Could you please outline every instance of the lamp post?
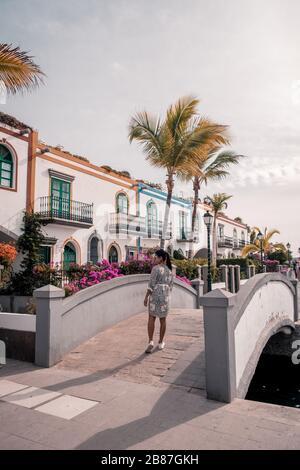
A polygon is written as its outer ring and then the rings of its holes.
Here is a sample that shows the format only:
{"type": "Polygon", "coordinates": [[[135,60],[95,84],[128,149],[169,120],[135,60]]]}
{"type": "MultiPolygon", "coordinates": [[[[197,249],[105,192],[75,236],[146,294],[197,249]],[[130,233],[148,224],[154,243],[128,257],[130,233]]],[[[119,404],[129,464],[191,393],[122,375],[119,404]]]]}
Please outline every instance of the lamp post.
{"type": "Polygon", "coordinates": [[[207,239],[208,259],[208,264],[207,285],[207,290],[209,293],[212,289],[211,267],[211,262],[210,241],[210,234],[213,217],[213,215],[207,210],[203,217],[205,225],[206,225],[207,229],[207,239]]]}
{"type": "Polygon", "coordinates": [[[290,261],[290,248],[291,246],[289,242],[288,242],[286,246],[287,246],[287,250],[288,260],[289,268],[291,264],[290,261]]]}
{"type": "Polygon", "coordinates": [[[263,235],[259,230],[259,233],[257,235],[257,239],[258,239],[260,243],[260,247],[261,263],[261,269],[263,273],[263,242],[262,244],[263,240],[263,235]]]}

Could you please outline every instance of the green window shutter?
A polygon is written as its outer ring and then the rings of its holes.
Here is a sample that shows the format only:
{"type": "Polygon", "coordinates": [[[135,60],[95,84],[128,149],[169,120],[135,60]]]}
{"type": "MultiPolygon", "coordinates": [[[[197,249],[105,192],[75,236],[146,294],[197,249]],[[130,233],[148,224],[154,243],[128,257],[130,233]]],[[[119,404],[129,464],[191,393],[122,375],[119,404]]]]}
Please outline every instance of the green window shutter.
{"type": "Polygon", "coordinates": [[[71,265],[69,264],[76,263],[76,250],[74,246],[71,242],[69,242],[65,245],[64,249],[63,262],[63,268],[66,270],[68,270],[70,266],[71,265]]]}
{"type": "Polygon", "coordinates": [[[0,146],[0,186],[12,188],[13,184],[13,160],[12,156],[10,152],[5,146],[1,145],[0,146]]]}
{"type": "Polygon", "coordinates": [[[56,216],[62,218],[68,219],[70,215],[70,183],[63,180],[60,180],[56,178],[51,178],[51,210],[54,217],[56,216]]]}
{"type": "Polygon", "coordinates": [[[39,255],[41,263],[50,264],[51,260],[51,247],[49,246],[41,246],[40,249],[39,255]]]}

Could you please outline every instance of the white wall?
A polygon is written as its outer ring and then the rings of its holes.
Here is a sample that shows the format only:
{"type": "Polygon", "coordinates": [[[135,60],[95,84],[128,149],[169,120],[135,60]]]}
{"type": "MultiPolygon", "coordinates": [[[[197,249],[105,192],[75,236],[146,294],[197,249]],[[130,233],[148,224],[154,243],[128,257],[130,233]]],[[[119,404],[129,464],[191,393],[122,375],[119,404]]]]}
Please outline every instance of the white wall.
{"type": "MultiPolygon", "coordinates": [[[[14,149],[17,155],[17,179],[15,187],[16,191],[7,190],[0,187],[0,226],[1,226],[17,235],[20,235],[20,227],[23,215],[22,213],[25,208],[26,204],[27,158],[28,160],[28,142],[0,131],[0,139],[5,138],[8,145],[7,146],[10,150],[10,146],[14,149]]],[[[5,145],[5,143],[1,142],[1,144],[5,145]]]]}
{"type": "MultiPolygon", "coordinates": [[[[219,236],[219,231],[218,226],[221,225],[224,227],[224,236],[233,238],[234,230],[236,230],[238,243],[242,238],[242,233],[244,233],[244,239],[246,243],[250,237],[247,232],[247,228],[245,226],[234,221],[231,221],[221,216],[217,217],[217,239],[219,236]]],[[[233,247],[225,247],[217,246],[217,253],[222,256],[228,258],[226,257],[231,257],[232,253],[236,257],[241,255],[241,249],[233,249],[233,247]]]]}
{"type": "Polygon", "coordinates": [[[35,332],[36,330],[36,315],[27,314],[11,313],[0,312],[0,328],[5,329],[22,331],[35,332]]]}
{"type": "MultiPolygon", "coordinates": [[[[178,238],[180,226],[179,221],[179,216],[180,212],[186,212],[187,230],[191,230],[192,206],[184,201],[181,202],[173,200],[171,206],[169,220],[172,224],[172,240],[167,240],[165,246],[172,245],[173,249],[181,249],[186,256],[190,247],[188,242],[179,242],[178,238]]],[[[140,213],[142,217],[146,217],[147,209],[146,211],[147,203],[152,200],[156,204],[158,211],[158,218],[163,222],[165,210],[165,200],[162,195],[148,188],[145,191],[150,194],[140,193],[140,213]]],[[[203,220],[204,210],[200,205],[198,208],[199,232],[198,231],[199,239],[198,243],[195,243],[193,247],[195,252],[201,248],[206,247],[206,239],[207,241],[206,229],[203,220]]],[[[142,246],[147,247],[151,247],[155,244],[154,240],[144,239],[142,241],[142,246]]]]}
{"type": "Polygon", "coordinates": [[[236,367],[236,386],[238,387],[241,378],[247,364],[252,354],[255,349],[256,343],[264,329],[267,325],[278,318],[285,316],[293,322],[294,316],[294,301],[292,292],[288,286],[282,282],[278,281],[272,281],[265,285],[256,292],[247,307],[237,325],[234,332],[236,367]]]}
{"type": "Polygon", "coordinates": [[[49,154],[56,162],[49,161],[39,157],[37,158],[36,173],[35,210],[39,211],[39,197],[50,196],[50,182],[49,169],[75,177],[74,181],[71,184],[71,199],[77,201],[90,204],[94,203],[93,214],[94,225],[89,228],[81,228],[64,225],[52,224],[47,225],[44,230],[47,236],[57,238],[57,243],[53,248],[54,262],[61,262],[61,258],[64,245],[68,239],[80,245],[80,252],[77,257],[79,262],[84,263],[88,260],[88,242],[90,235],[96,231],[103,241],[103,257],[107,259],[109,246],[114,242],[120,247],[122,260],[125,258],[125,245],[136,245],[136,241],[135,237],[130,237],[120,234],[117,236],[109,232],[109,214],[115,212],[115,202],[116,194],[120,191],[124,192],[129,198],[129,213],[135,215],[136,213],[136,192],[130,188],[130,183],[126,184],[126,188],[122,186],[123,182],[115,178],[98,171],[77,164],[71,163],[76,169],[63,165],[64,161],[63,158],[49,154]],[[116,183],[97,178],[97,176],[102,176],[112,178],[116,183]],[[93,175],[83,173],[80,169],[89,170],[93,175]]]}
{"type": "MultiPolygon", "coordinates": [[[[132,182],[120,179],[117,175],[107,174],[95,166],[82,163],[47,151],[44,155],[36,156],[35,204],[34,210],[39,211],[39,197],[50,196],[50,182],[49,169],[74,177],[71,196],[73,200],[90,204],[94,203],[94,225],[88,229],[56,224],[49,224],[43,230],[48,237],[57,237],[57,243],[52,249],[54,262],[61,262],[63,247],[68,240],[72,240],[77,248],[77,257],[79,262],[83,263],[88,261],[88,239],[95,231],[102,241],[103,250],[102,255],[107,259],[109,247],[114,243],[118,248],[121,259],[125,258],[126,246],[136,247],[137,237],[120,233],[118,236],[109,232],[109,214],[115,212],[115,198],[117,192],[122,191],[128,195],[129,201],[129,213],[135,215],[137,211],[136,192],[132,187],[132,182]]],[[[0,225],[17,235],[20,234],[23,212],[26,206],[28,142],[4,133],[0,131],[0,140],[3,136],[15,150],[18,158],[18,168],[17,191],[11,191],[0,189],[0,225]]],[[[191,228],[192,205],[183,201],[174,201],[171,206],[170,219],[172,226],[172,240],[167,240],[165,247],[171,245],[173,250],[181,249],[185,256],[190,248],[188,242],[178,241],[179,227],[179,212],[184,211],[187,215],[187,230],[191,228]]],[[[146,205],[151,199],[156,203],[158,210],[158,219],[163,221],[165,209],[165,196],[147,187],[146,191],[150,194],[140,193],[140,217],[146,217],[146,205]]],[[[198,207],[199,231],[199,242],[193,244],[194,253],[207,246],[207,234],[203,219],[205,209],[200,203],[198,207]]],[[[220,219],[225,228],[224,232],[225,236],[233,236],[233,228],[236,227],[240,240],[242,227],[220,219]]],[[[153,239],[141,238],[141,246],[145,248],[151,248],[159,245],[159,240],[153,239]]],[[[232,250],[227,248],[218,248],[218,253],[228,256],[232,250]]],[[[236,249],[235,251],[236,256],[240,254],[236,249]]]]}

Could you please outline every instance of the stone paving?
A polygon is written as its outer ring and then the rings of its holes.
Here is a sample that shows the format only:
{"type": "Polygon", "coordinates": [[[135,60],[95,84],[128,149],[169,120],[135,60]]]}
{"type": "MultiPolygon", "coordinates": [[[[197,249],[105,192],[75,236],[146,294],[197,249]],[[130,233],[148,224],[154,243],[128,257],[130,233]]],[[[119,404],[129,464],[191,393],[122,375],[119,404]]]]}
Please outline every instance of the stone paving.
{"type": "MultiPolygon", "coordinates": [[[[162,386],[162,379],[172,383],[171,378],[179,374],[187,365],[192,363],[192,367],[198,367],[199,361],[194,362],[197,356],[204,355],[204,341],[203,318],[202,310],[189,309],[181,310],[174,309],[169,317],[169,321],[167,325],[166,344],[166,349],[160,352],[157,347],[150,356],[144,354],[148,341],[146,328],[147,324],[147,314],[143,313],[128,319],[111,328],[100,333],[71,352],[55,367],[61,369],[74,369],[84,372],[89,372],[99,378],[110,376],[139,383],[146,383],[158,386],[162,386]],[[189,350],[194,345],[193,351],[189,350]]],[[[159,323],[158,319],[156,323],[155,340],[157,346],[158,342],[159,323]]],[[[190,376],[197,373],[190,368],[185,375],[189,372],[190,376]]],[[[205,371],[202,367],[202,374],[197,374],[203,377],[205,371]]],[[[193,386],[193,382],[181,385],[193,386]]]]}
{"type": "Polygon", "coordinates": [[[300,410],[244,400],[236,400],[230,404],[223,404],[205,399],[202,311],[188,310],[176,310],[169,316],[166,351],[157,351],[149,356],[144,355],[146,318],[145,314],[135,316],[96,336],[66,356],[62,362],[50,369],[41,369],[31,364],[10,360],[0,371],[0,449],[176,449],[300,449],[300,410]]]}

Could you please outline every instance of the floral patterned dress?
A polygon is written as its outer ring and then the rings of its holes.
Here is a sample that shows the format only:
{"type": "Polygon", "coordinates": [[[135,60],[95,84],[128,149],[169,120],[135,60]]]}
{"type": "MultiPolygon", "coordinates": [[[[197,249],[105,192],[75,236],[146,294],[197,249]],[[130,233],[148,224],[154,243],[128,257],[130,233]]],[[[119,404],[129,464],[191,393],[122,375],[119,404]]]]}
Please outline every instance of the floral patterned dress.
{"type": "Polygon", "coordinates": [[[154,316],[161,318],[166,317],[169,311],[170,292],[173,286],[173,275],[169,268],[165,265],[160,264],[153,267],[152,269],[148,286],[148,290],[151,292],[149,302],[149,315],[154,316]]]}

